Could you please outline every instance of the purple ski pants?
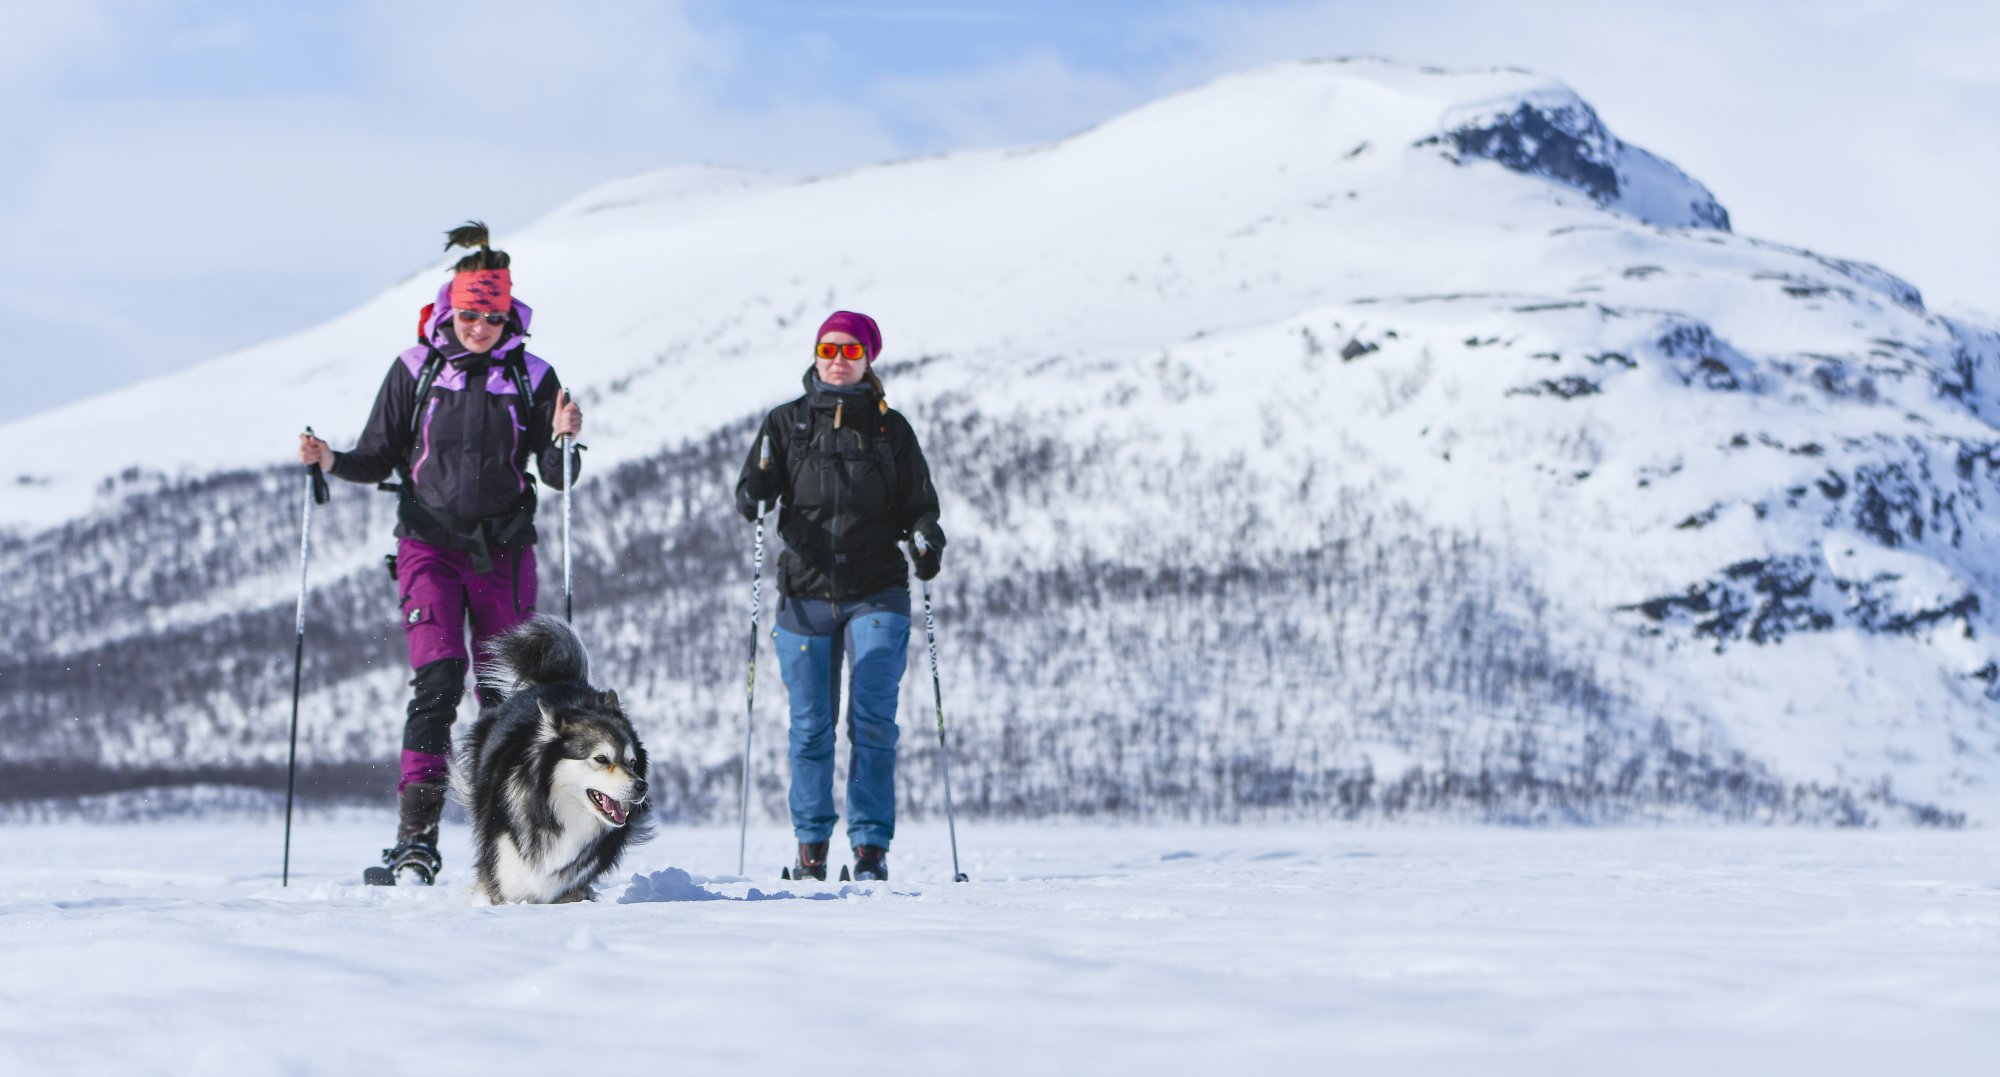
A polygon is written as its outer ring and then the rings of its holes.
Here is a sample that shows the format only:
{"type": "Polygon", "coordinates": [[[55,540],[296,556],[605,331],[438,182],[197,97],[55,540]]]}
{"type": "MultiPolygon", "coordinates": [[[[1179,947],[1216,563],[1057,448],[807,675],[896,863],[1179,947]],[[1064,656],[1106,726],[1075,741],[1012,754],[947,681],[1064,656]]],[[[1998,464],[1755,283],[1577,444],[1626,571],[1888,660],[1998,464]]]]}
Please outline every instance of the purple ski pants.
{"type": "MultiPolygon", "coordinates": [[[[397,563],[402,624],[406,634],[411,668],[423,679],[425,668],[443,660],[458,660],[461,670],[473,667],[472,659],[487,641],[528,620],[534,614],[537,591],[536,563],[532,547],[491,550],[491,571],[474,574],[471,554],[440,548],[406,536],[398,541],[397,563]],[[469,620],[472,648],[469,652],[465,638],[469,620]]],[[[439,723],[444,724],[443,744],[448,746],[448,728],[463,689],[461,672],[459,684],[443,698],[426,698],[422,684],[413,703],[403,751],[399,791],[412,782],[443,778],[448,772],[448,751],[438,751],[439,723]],[[412,747],[412,739],[424,742],[421,749],[412,747]]]]}

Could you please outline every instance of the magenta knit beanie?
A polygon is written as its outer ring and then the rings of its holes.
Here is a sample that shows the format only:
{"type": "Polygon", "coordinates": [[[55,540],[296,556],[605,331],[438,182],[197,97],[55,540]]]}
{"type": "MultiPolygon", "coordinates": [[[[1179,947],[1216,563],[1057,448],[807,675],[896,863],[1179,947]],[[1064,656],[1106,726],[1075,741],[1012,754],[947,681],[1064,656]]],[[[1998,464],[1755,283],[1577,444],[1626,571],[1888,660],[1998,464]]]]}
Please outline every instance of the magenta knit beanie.
{"type": "Polygon", "coordinates": [[[882,346],[881,332],[875,320],[867,315],[848,311],[836,311],[821,324],[814,342],[821,340],[828,332],[841,332],[852,336],[865,345],[871,363],[879,356],[882,346]]]}

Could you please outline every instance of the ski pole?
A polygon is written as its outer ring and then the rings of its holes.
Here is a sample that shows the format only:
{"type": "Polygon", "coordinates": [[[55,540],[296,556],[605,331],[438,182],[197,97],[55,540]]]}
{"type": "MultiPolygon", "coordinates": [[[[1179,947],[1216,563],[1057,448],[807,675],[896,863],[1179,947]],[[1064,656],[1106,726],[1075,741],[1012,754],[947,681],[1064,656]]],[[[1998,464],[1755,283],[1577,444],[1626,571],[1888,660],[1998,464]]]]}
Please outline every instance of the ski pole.
{"type": "MultiPolygon", "coordinates": [[[[968,877],[960,871],[955,832],[955,822],[949,777],[949,754],[943,708],[936,636],[929,580],[921,582],[931,670],[933,680],[940,752],[939,758],[945,799],[953,865],[953,879],[957,882],[968,882],[968,877]]],[[[911,540],[917,554],[927,552],[927,544],[921,534],[914,534],[911,540]]]]}
{"type": "MultiPolygon", "coordinates": [[[[289,856],[295,788],[297,735],[302,679],[303,640],[312,508],[315,503],[326,504],[331,494],[319,465],[307,465],[308,480],[304,492],[302,512],[301,562],[300,581],[295,623],[295,667],[288,756],[288,778],[283,863],[280,886],[289,886],[289,856]]],[[[309,436],[315,436],[309,425],[304,432],[309,436]]]]}
{"type": "Polygon", "coordinates": [[[574,434],[564,435],[563,442],[564,489],[562,523],[564,598],[565,622],[573,622],[572,520],[573,504],[573,489],[576,472],[575,464],[577,451],[574,434]]]}
{"type": "MultiPolygon", "coordinates": [[[[745,747],[741,767],[741,822],[739,836],[739,876],[745,873],[750,763],[754,713],[755,674],[761,601],[761,570],[764,554],[764,517],[767,503],[759,500],[754,549],[752,616],[746,697],[745,747]]],[[[759,469],[767,469],[770,462],[767,437],[759,436],[759,469]]]]}

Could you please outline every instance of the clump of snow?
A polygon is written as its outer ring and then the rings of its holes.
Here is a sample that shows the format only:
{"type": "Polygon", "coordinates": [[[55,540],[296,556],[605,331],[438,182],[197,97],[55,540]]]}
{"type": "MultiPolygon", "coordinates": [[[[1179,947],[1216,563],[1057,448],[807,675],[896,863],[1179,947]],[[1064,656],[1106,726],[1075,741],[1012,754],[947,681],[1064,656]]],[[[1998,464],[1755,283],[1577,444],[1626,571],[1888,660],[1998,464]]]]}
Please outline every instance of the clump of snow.
{"type": "Polygon", "coordinates": [[[726,896],[709,890],[683,869],[671,867],[657,872],[633,875],[626,889],[617,899],[619,903],[685,901],[728,900],[726,896]]]}
{"type": "Polygon", "coordinates": [[[875,891],[874,887],[855,884],[842,884],[835,889],[795,892],[791,890],[766,891],[754,886],[747,887],[741,897],[711,889],[715,885],[748,882],[740,877],[697,877],[682,868],[669,868],[651,873],[633,875],[626,888],[616,899],[619,904],[658,902],[714,901],[832,900],[871,896],[875,891]]]}

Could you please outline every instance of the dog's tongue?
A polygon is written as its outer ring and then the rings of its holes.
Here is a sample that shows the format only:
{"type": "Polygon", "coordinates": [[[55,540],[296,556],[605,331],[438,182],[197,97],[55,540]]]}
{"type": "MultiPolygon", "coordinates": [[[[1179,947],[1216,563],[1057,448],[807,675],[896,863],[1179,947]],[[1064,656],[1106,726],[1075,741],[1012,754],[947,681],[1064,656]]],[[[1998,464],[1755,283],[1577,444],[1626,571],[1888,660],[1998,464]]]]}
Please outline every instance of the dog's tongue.
{"type": "Polygon", "coordinates": [[[622,825],[626,822],[628,814],[623,804],[595,789],[591,789],[587,791],[592,804],[612,822],[617,825],[622,825]]]}

